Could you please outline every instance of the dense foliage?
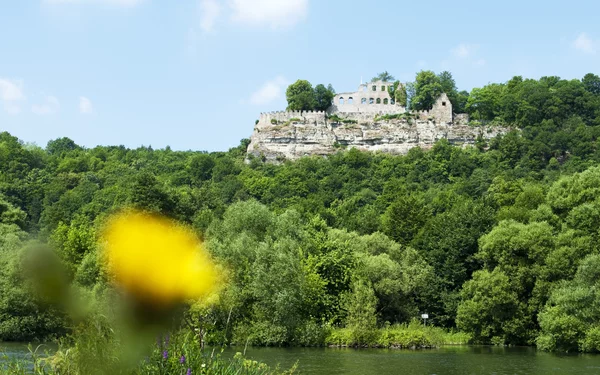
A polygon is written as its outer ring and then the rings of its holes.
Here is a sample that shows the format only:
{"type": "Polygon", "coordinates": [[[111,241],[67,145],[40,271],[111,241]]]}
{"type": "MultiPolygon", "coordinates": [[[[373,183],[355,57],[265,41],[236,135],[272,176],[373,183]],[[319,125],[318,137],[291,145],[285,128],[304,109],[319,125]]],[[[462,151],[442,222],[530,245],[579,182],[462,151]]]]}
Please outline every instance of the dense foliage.
{"type": "Polygon", "coordinates": [[[288,103],[287,109],[291,111],[305,111],[309,110],[324,111],[329,108],[335,95],[335,91],[330,84],[326,88],[323,84],[319,84],[313,89],[312,84],[305,80],[299,80],[287,87],[286,96],[288,103]]]}
{"type": "Polygon", "coordinates": [[[547,350],[599,350],[598,244],[600,212],[600,175],[598,139],[600,128],[600,92],[597,77],[589,74],[581,81],[545,77],[537,81],[514,78],[505,84],[493,84],[472,91],[466,106],[475,118],[513,123],[522,127],[488,143],[478,138],[475,147],[460,149],[440,140],[429,152],[414,147],[406,156],[364,153],[353,149],[324,158],[308,157],[279,165],[267,164],[256,158],[245,161],[247,141],[227,152],[203,153],[114,146],[84,149],[65,137],[49,142],[46,148],[25,144],[5,132],[0,135],[0,340],[25,340],[63,334],[69,324],[59,312],[45,308],[29,294],[20,272],[20,249],[32,239],[52,244],[71,271],[72,282],[91,293],[101,290],[105,280],[96,239],[106,215],[128,205],[163,214],[193,226],[217,259],[229,268],[229,285],[215,306],[192,311],[208,342],[268,345],[322,345],[332,336],[357,344],[373,341],[376,330],[405,323],[426,312],[434,326],[459,329],[471,336],[474,343],[536,344],[547,350]]]}

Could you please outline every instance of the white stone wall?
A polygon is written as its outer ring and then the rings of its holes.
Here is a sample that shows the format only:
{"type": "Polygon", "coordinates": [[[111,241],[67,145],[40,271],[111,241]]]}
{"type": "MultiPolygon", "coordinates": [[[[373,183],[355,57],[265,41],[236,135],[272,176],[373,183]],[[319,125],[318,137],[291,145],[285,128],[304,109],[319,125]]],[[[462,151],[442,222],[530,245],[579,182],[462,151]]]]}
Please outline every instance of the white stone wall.
{"type": "Polygon", "coordinates": [[[329,113],[384,113],[388,114],[401,113],[405,112],[405,108],[401,106],[392,103],[392,99],[389,94],[388,87],[394,84],[390,82],[378,81],[359,86],[359,90],[355,92],[351,92],[339,93],[335,95],[332,105],[328,110],[329,113]],[[386,100],[388,104],[384,104],[386,100]],[[379,104],[377,103],[379,99],[379,104]]]}
{"type": "Polygon", "coordinates": [[[288,122],[292,119],[301,119],[303,123],[324,123],[326,116],[326,112],[322,111],[279,111],[273,112],[261,113],[258,124],[255,126],[260,128],[265,127],[271,127],[288,122]],[[273,124],[271,120],[276,120],[278,124],[273,124]]]}

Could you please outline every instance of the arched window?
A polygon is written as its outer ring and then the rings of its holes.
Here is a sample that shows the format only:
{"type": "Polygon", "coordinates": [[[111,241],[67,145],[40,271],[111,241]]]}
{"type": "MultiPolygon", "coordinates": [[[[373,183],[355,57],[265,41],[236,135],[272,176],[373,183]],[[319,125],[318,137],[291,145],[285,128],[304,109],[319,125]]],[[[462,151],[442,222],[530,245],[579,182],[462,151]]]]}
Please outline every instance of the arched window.
{"type": "Polygon", "coordinates": [[[348,104],[353,104],[353,97],[349,97],[348,100],[348,104]]]}
{"type": "Polygon", "coordinates": [[[344,105],[344,98],[342,97],[339,98],[339,103],[340,105],[344,105]]]}
{"type": "Polygon", "coordinates": [[[376,104],[381,104],[381,99],[379,98],[376,99],[376,104]]]}
{"type": "Polygon", "coordinates": [[[395,105],[395,100],[393,97],[390,101],[390,103],[391,105],[395,105]]]}
{"type": "Polygon", "coordinates": [[[361,104],[366,104],[367,103],[367,99],[366,98],[362,98],[361,100],[361,104]]]}
{"type": "Polygon", "coordinates": [[[372,91],[376,91],[377,89],[376,85],[373,85],[372,87],[372,91]]]}
{"type": "Polygon", "coordinates": [[[381,86],[381,91],[386,91],[386,86],[381,86]]]}
{"type": "Polygon", "coordinates": [[[374,104],[374,99],[373,98],[369,98],[369,104],[374,104]]]}
{"type": "Polygon", "coordinates": [[[384,105],[388,105],[388,99],[386,98],[384,98],[383,103],[384,105]]]}

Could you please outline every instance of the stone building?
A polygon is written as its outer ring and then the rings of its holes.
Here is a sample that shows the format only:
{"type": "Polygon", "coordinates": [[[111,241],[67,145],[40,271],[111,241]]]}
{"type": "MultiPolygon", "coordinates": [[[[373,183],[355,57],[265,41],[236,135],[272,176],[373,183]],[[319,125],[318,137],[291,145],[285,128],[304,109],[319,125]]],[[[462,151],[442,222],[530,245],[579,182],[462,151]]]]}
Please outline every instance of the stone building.
{"type": "Polygon", "coordinates": [[[416,112],[416,113],[421,120],[430,120],[434,121],[438,123],[454,123],[454,116],[452,104],[446,93],[442,93],[438,98],[434,104],[431,110],[422,111],[416,112]]]}
{"type": "Polygon", "coordinates": [[[356,92],[349,92],[339,93],[335,95],[332,105],[328,110],[329,113],[367,113],[390,114],[404,113],[406,108],[396,104],[394,98],[391,97],[387,89],[395,83],[382,81],[370,82],[372,83],[361,84],[356,92]]]}

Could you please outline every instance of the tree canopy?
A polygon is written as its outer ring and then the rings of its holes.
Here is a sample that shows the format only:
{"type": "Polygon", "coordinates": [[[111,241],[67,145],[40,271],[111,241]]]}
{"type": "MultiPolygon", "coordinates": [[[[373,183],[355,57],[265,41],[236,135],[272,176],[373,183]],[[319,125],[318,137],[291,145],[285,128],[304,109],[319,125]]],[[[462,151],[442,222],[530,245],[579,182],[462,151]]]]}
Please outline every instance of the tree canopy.
{"type": "Polygon", "coordinates": [[[291,111],[300,111],[313,110],[324,111],[329,108],[335,95],[335,91],[331,85],[326,88],[323,84],[319,84],[313,89],[312,85],[307,80],[299,80],[287,87],[286,94],[288,105],[287,109],[291,111]]]}
{"type": "MultiPolygon", "coordinates": [[[[170,217],[195,231],[215,258],[227,269],[229,282],[215,306],[206,309],[210,344],[247,343],[262,345],[325,345],[329,336],[347,332],[352,343],[379,342],[383,327],[406,326],[421,312],[428,312],[433,326],[462,330],[473,342],[489,344],[535,345],[544,350],[600,352],[598,285],[600,197],[600,94],[596,89],[597,77],[591,74],[578,81],[545,76],[538,80],[519,77],[473,89],[465,105],[474,123],[492,121],[514,125],[514,130],[472,147],[458,148],[441,139],[429,150],[414,148],[404,155],[343,150],[326,158],[314,156],[274,165],[246,155],[248,139],[228,151],[213,153],[116,146],[81,147],[66,137],[51,141],[46,148],[28,145],[6,132],[0,134],[0,286],[5,293],[0,293],[0,340],[43,340],[67,332],[73,324],[68,317],[33,296],[24,277],[22,261],[24,249],[41,243],[52,247],[67,270],[71,284],[84,295],[103,295],[111,285],[103,268],[99,236],[108,215],[124,208],[134,208],[170,217]]],[[[420,72],[416,83],[396,86],[394,96],[404,87],[412,103],[425,103],[427,94],[456,87],[451,75],[420,72]]],[[[316,105],[317,90],[324,106],[333,90],[301,80],[287,91],[316,105]]],[[[291,101],[303,109],[302,100],[291,101]]]]}

